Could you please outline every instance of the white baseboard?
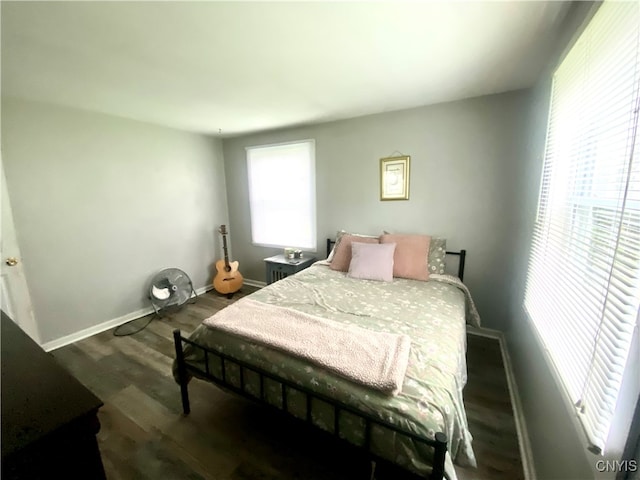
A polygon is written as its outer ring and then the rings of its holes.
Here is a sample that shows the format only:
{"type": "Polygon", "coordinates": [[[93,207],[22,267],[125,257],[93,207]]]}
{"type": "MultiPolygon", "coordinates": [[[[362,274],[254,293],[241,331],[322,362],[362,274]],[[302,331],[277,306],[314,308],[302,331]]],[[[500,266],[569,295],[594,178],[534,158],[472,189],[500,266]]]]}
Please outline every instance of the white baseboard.
{"type": "MultiPolygon", "coordinates": [[[[76,342],[105,331],[119,326],[128,322],[145,316],[154,313],[154,309],[150,306],[90,327],[45,343],[40,346],[48,352],[76,342]]],[[[200,295],[213,289],[213,285],[209,285],[195,289],[196,295],[200,295]]]]}
{"type": "Polygon", "coordinates": [[[262,288],[266,286],[266,282],[249,279],[244,278],[244,284],[255,287],[262,288]]]}
{"type": "MultiPolygon", "coordinates": [[[[491,338],[499,340],[503,339],[503,334],[501,331],[487,328],[483,327],[476,327],[467,325],[467,333],[488,338],[491,338]]],[[[501,346],[502,349],[502,343],[501,346]]]]}
{"type": "Polygon", "coordinates": [[[536,476],[531,445],[522,406],[521,400],[518,392],[517,385],[513,371],[510,356],[506,344],[506,338],[501,333],[500,343],[506,375],[514,412],[514,417],[518,434],[523,468],[525,476],[525,480],[536,480],[536,476]]]}
{"type": "Polygon", "coordinates": [[[197,295],[201,295],[213,289],[214,288],[212,284],[196,289],[195,290],[195,291],[197,295]]]}
{"type": "Polygon", "coordinates": [[[130,313],[87,328],[79,331],[42,344],[41,347],[48,352],[65,346],[118,326],[130,321],[137,319],[155,312],[152,307],[148,307],[130,313]]]}
{"type": "Polygon", "coordinates": [[[512,405],[514,417],[519,443],[519,447],[522,461],[525,480],[535,480],[536,476],[531,446],[521,401],[512,367],[511,361],[503,332],[496,330],[484,328],[479,328],[467,326],[467,332],[474,335],[497,339],[499,342],[507,379],[508,388],[512,405]]]}

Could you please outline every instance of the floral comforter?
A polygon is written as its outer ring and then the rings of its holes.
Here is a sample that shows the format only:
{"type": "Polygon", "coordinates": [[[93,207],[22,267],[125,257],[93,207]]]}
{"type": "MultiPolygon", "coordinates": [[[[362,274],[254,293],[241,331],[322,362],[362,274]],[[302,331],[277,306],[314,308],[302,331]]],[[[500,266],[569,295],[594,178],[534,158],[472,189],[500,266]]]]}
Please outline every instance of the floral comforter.
{"type": "MultiPolygon", "coordinates": [[[[445,275],[432,275],[427,282],[399,279],[389,283],[348,278],[345,273],[334,271],[320,262],[302,272],[274,283],[252,294],[251,299],[382,332],[403,333],[411,337],[411,352],[402,391],[395,397],[358,385],[287,354],[202,325],[190,335],[191,340],[272,372],[286,379],[343,402],[415,433],[433,438],[436,432],[443,431],[449,439],[446,476],[454,480],[455,476],[451,460],[463,466],[476,466],[461,391],[466,383],[466,322],[479,327],[479,317],[466,288],[456,278],[445,275]]],[[[431,449],[382,427],[373,427],[371,434],[372,450],[380,456],[421,474],[430,471],[431,449]]],[[[360,420],[347,412],[340,414],[340,436],[357,445],[364,443],[364,427],[360,420]]],[[[314,425],[333,432],[334,419],[333,409],[321,401],[314,401],[311,410],[314,425]]],[[[287,389],[287,404],[291,413],[302,418],[306,416],[306,399],[302,393],[287,389]]],[[[278,407],[282,405],[280,385],[266,379],[264,386],[267,401],[278,407]]],[[[259,382],[256,374],[244,374],[245,389],[249,393],[259,397],[259,382]]],[[[184,351],[187,362],[204,367],[203,353],[187,346],[184,351]]],[[[240,387],[239,370],[229,366],[226,377],[240,387]]],[[[214,374],[222,374],[219,359],[209,357],[209,369],[214,374]]]]}

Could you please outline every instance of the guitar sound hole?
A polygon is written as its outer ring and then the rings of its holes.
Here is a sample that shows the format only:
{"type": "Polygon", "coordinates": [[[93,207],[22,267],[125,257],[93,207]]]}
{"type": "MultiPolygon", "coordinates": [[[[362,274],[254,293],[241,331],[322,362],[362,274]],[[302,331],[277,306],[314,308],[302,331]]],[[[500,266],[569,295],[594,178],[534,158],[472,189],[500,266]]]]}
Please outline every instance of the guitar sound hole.
{"type": "Polygon", "coordinates": [[[226,272],[230,272],[231,271],[231,267],[229,266],[225,266],[225,270],[226,272]]]}

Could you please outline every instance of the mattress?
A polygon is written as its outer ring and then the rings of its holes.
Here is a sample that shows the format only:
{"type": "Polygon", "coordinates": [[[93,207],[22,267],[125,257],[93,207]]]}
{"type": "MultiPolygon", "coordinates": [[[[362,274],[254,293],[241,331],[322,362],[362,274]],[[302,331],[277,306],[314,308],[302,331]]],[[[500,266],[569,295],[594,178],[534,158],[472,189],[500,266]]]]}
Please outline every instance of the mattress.
{"type": "MultiPolygon", "coordinates": [[[[272,284],[250,295],[252,300],[287,308],[376,331],[407,334],[411,339],[410,357],[401,393],[393,396],[356,384],[303,360],[225,332],[201,325],[188,337],[193,341],[260,368],[315,392],[338,400],[416,434],[433,438],[436,432],[444,432],[449,440],[445,475],[450,478],[455,478],[451,460],[463,466],[476,466],[461,392],[466,382],[466,323],[478,324],[479,320],[468,291],[452,277],[434,274],[427,282],[402,279],[385,282],[352,279],[320,262],[305,270],[272,284]]],[[[372,452],[421,475],[430,471],[432,449],[382,427],[374,427],[371,432],[372,452]]],[[[344,411],[340,416],[340,436],[353,444],[362,445],[365,433],[363,421],[344,411]]],[[[311,407],[313,423],[318,427],[332,432],[334,423],[334,410],[327,404],[317,399],[311,407]]],[[[287,390],[287,405],[292,415],[304,418],[306,414],[306,399],[304,393],[287,390]]],[[[268,378],[263,385],[267,401],[277,407],[282,405],[281,386],[268,378]]],[[[258,375],[247,372],[243,378],[246,392],[259,397],[260,387],[258,375]]],[[[186,345],[185,360],[204,369],[203,352],[186,345]]],[[[240,386],[239,368],[227,365],[227,379],[240,386]]],[[[221,375],[220,360],[209,355],[209,371],[221,375]]]]}

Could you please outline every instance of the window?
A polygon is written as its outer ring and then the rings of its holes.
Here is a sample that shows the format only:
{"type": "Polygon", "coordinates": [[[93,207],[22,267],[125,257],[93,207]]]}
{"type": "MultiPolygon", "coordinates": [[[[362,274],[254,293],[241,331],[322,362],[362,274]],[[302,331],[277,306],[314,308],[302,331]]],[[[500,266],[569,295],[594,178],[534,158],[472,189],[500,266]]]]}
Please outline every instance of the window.
{"type": "Polygon", "coordinates": [[[247,147],[247,159],[252,238],[253,244],[264,246],[283,247],[293,247],[316,251],[315,176],[315,144],[313,140],[306,140],[301,142],[252,147],[247,147]]]}
{"type": "Polygon", "coordinates": [[[525,307],[577,412],[594,452],[602,452],[605,447],[636,325],[640,298],[640,136],[637,131],[640,96],[640,11],[636,2],[604,2],[554,74],[545,155],[537,217],[534,231],[525,296],[525,307]]]}

